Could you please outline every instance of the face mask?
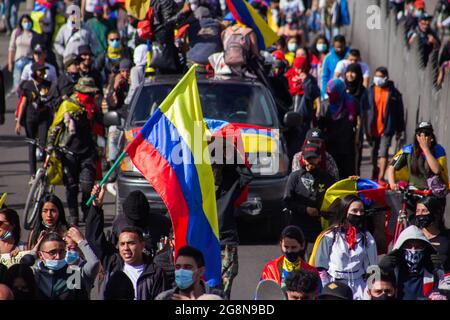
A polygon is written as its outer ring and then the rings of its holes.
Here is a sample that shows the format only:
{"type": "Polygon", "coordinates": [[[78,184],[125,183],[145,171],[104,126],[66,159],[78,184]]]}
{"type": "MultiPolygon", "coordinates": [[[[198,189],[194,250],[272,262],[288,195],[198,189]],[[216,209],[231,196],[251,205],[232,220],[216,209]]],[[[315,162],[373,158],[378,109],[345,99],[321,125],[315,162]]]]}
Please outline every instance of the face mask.
{"type": "Polygon", "coordinates": [[[119,49],[120,47],[120,41],[116,40],[112,40],[114,41],[109,41],[109,46],[114,49],[119,49]]]}
{"type": "Polygon", "coordinates": [[[359,229],[363,229],[364,227],[364,216],[360,216],[352,214],[350,214],[347,219],[348,219],[349,223],[355,227],[355,228],[359,229]]]}
{"type": "Polygon", "coordinates": [[[405,249],[404,256],[405,261],[407,265],[407,266],[411,273],[416,273],[420,272],[422,268],[422,264],[425,253],[424,249],[415,250],[413,249],[405,249]]]}
{"type": "Polygon", "coordinates": [[[23,29],[26,30],[31,30],[32,26],[32,23],[30,22],[23,22],[22,25],[23,29]]]}
{"type": "Polygon", "coordinates": [[[319,43],[316,45],[316,49],[321,53],[325,52],[327,49],[327,45],[323,43],[319,43]]]}
{"type": "Polygon", "coordinates": [[[180,270],[175,270],[175,280],[177,287],[183,290],[188,288],[192,286],[194,282],[193,275],[193,271],[184,269],[178,269],[180,270]]]}
{"type": "Polygon", "coordinates": [[[72,251],[67,251],[66,254],[65,260],[67,264],[72,265],[70,264],[75,264],[79,259],[79,253],[76,251],[74,251],[70,250],[72,251]]]}
{"type": "Polygon", "coordinates": [[[76,83],[78,80],[80,76],[79,72],[75,72],[77,73],[69,73],[67,74],[71,77],[72,81],[76,83]]]}
{"type": "Polygon", "coordinates": [[[6,240],[12,236],[12,232],[11,231],[8,231],[4,232],[2,236],[0,238],[1,241],[5,241],[6,240]]]}
{"type": "Polygon", "coordinates": [[[291,52],[295,52],[297,49],[297,43],[288,43],[288,50],[291,52]]]}
{"type": "Polygon", "coordinates": [[[384,292],[381,296],[377,297],[372,297],[371,301],[372,300],[395,300],[395,296],[390,296],[385,293],[384,292]]]}
{"type": "Polygon", "coordinates": [[[421,17],[423,13],[422,12],[421,10],[415,10],[414,12],[414,16],[417,17],[421,17]]]}
{"type": "Polygon", "coordinates": [[[45,260],[45,266],[49,269],[54,271],[62,269],[67,264],[64,258],[60,260],[45,260]]]}
{"type": "Polygon", "coordinates": [[[285,252],[284,255],[288,261],[292,262],[293,263],[297,261],[301,254],[301,251],[297,251],[299,252],[285,252]]]}
{"type": "Polygon", "coordinates": [[[373,81],[376,86],[383,87],[386,83],[387,79],[385,77],[381,78],[383,77],[374,77],[373,81]]]}
{"type": "Polygon", "coordinates": [[[426,228],[432,224],[434,220],[434,216],[431,214],[426,214],[428,215],[424,215],[416,216],[415,220],[415,224],[418,228],[423,229],[421,228],[426,228]]]}

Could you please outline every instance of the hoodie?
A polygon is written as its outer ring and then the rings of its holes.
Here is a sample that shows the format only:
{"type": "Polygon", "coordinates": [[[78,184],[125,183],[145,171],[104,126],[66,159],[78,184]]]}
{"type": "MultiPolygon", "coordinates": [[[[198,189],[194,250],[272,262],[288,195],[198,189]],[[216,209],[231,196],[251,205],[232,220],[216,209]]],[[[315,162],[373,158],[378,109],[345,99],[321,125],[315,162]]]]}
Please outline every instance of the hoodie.
{"type": "Polygon", "coordinates": [[[331,48],[330,52],[329,53],[325,58],[323,63],[322,76],[322,99],[324,99],[326,95],[326,90],[328,82],[333,78],[335,69],[339,61],[347,58],[349,51],[349,47],[347,47],[343,50],[345,50],[345,54],[341,57],[337,55],[334,48],[331,48]]]}
{"type": "Polygon", "coordinates": [[[125,104],[130,104],[132,98],[136,90],[139,86],[145,79],[145,70],[147,63],[148,59],[147,50],[147,44],[141,44],[135,48],[133,56],[133,61],[135,65],[130,71],[130,87],[127,96],[125,100],[125,104]]]}
{"type": "Polygon", "coordinates": [[[433,290],[439,284],[439,277],[436,270],[430,270],[433,268],[430,258],[430,254],[435,254],[436,252],[430,242],[419,228],[413,225],[407,228],[401,233],[392,250],[400,250],[398,256],[401,262],[397,266],[394,271],[397,279],[398,298],[402,300],[422,300],[429,296],[433,290]],[[408,272],[405,261],[403,257],[403,247],[407,240],[414,240],[412,239],[424,241],[427,245],[425,256],[423,259],[425,259],[423,272],[416,274],[412,274],[408,272]]]}

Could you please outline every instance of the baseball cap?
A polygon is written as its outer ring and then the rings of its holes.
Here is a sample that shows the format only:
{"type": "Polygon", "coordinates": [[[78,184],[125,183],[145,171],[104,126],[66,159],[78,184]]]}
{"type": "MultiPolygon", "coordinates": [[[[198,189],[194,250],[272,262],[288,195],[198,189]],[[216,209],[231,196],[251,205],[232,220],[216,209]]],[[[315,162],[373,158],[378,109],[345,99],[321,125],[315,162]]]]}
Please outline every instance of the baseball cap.
{"type": "Polygon", "coordinates": [[[304,145],[302,149],[302,154],[305,159],[317,157],[320,157],[320,146],[317,144],[312,143],[308,143],[304,145]]]}
{"type": "Polygon", "coordinates": [[[423,0],[415,0],[414,3],[414,7],[417,9],[425,9],[425,1],[423,0]]]}
{"type": "Polygon", "coordinates": [[[34,46],[33,51],[33,52],[37,53],[41,53],[45,51],[46,51],[46,49],[42,44],[38,43],[34,46]]]}
{"type": "Polygon", "coordinates": [[[67,68],[73,64],[77,64],[79,61],[77,56],[75,55],[69,55],[65,57],[64,57],[63,61],[65,68],[67,68]]]}
{"type": "Polygon", "coordinates": [[[34,62],[31,66],[31,71],[34,72],[35,72],[39,70],[44,70],[49,68],[44,65],[46,64],[40,64],[36,62],[34,62]]]}
{"type": "Polygon", "coordinates": [[[322,293],[318,296],[319,300],[353,300],[353,293],[350,287],[347,285],[343,283],[337,282],[330,282],[323,288],[322,293]]]}
{"type": "Polygon", "coordinates": [[[130,70],[132,65],[130,60],[128,59],[123,59],[120,61],[119,70],[130,70]]]}
{"type": "Polygon", "coordinates": [[[426,121],[423,121],[419,123],[415,130],[416,132],[416,133],[420,131],[433,131],[433,128],[431,123],[426,121]]]}
{"type": "Polygon", "coordinates": [[[418,17],[419,22],[421,20],[432,20],[433,18],[434,17],[426,12],[423,13],[423,14],[418,17]]]}
{"type": "Polygon", "coordinates": [[[318,140],[323,141],[324,139],[322,132],[319,128],[312,128],[307,132],[306,136],[306,140],[310,141],[311,140],[318,140]]]}

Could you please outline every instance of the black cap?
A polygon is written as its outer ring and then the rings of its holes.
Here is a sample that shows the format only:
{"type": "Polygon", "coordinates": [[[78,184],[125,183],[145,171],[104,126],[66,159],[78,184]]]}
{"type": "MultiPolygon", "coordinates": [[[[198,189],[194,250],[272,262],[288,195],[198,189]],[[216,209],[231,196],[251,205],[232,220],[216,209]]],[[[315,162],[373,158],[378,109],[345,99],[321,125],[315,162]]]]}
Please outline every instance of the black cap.
{"type": "Polygon", "coordinates": [[[420,131],[433,131],[433,128],[431,123],[426,121],[421,121],[416,128],[416,133],[420,131]]]}
{"type": "Polygon", "coordinates": [[[132,66],[132,64],[130,60],[128,59],[122,59],[120,62],[119,70],[130,70],[132,66]]]}
{"type": "Polygon", "coordinates": [[[31,66],[31,71],[34,72],[39,71],[37,70],[42,70],[49,69],[44,65],[46,64],[40,64],[36,62],[34,62],[31,66]]]}
{"type": "Polygon", "coordinates": [[[317,144],[311,143],[307,143],[303,146],[302,151],[302,157],[306,159],[316,157],[320,157],[320,146],[317,144]]]}
{"type": "Polygon", "coordinates": [[[323,288],[322,293],[318,296],[319,300],[353,300],[353,293],[350,287],[347,285],[343,283],[337,282],[330,282],[323,288]]]}
{"type": "Polygon", "coordinates": [[[89,45],[82,45],[79,47],[78,54],[79,55],[83,55],[87,54],[92,55],[92,52],[89,45]]]}
{"type": "Polygon", "coordinates": [[[144,221],[148,215],[150,211],[150,206],[148,200],[143,192],[139,190],[135,190],[128,195],[124,201],[122,206],[124,215],[127,221],[132,225],[138,225],[144,221]]]}
{"type": "Polygon", "coordinates": [[[319,128],[312,128],[307,132],[306,136],[306,140],[310,141],[313,140],[318,140],[322,141],[324,140],[322,132],[319,128]]]}
{"type": "Polygon", "coordinates": [[[418,17],[419,22],[421,20],[432,20],[433,18],[434,17],[426,12],[423,13],[423,14],[418,17]]]}
{"type": "Polygon", "coordinates": [[[34,46],[33,51],[33,52],[37,53],[41,53],[46,51],[45,45],[44,47],[42,44],[38,43],[34,46]]]}

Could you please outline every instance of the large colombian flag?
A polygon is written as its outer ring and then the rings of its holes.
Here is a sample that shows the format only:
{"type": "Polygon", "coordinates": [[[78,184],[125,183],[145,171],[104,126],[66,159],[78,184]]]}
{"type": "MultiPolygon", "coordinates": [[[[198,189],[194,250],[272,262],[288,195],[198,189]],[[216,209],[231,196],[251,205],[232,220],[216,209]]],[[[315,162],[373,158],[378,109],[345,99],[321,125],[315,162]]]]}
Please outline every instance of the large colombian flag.
{"type": "Polygon", "coordinates": [[[251,5],[244,0],[226,0],[227,5],[234,18],[240,23],[245,25],[253,29],[256,34],[259,49],[263,50],[270,46],[278,40],[278,36],[269,26],[264,20],[251,5]]]}
{"type": "Polygon", "coordinates": [[[175,238],[175,255],[183,245],[190,245],[202,251],[205,259],[205,280],[213,284],[219,284],[221,280],[221,261],[217,213],[214,180],[208,152],[202,153],[208,148],[206,139],[202,139],[207,129],[203,117],[195,74],[194,65],[175,87],[130,143],[125,150],[133,163],[159,194],[168,208],[172,222],[175,238]]]}

